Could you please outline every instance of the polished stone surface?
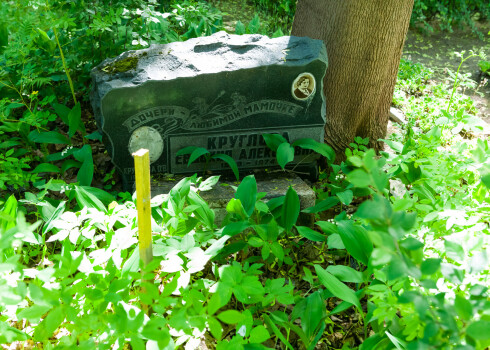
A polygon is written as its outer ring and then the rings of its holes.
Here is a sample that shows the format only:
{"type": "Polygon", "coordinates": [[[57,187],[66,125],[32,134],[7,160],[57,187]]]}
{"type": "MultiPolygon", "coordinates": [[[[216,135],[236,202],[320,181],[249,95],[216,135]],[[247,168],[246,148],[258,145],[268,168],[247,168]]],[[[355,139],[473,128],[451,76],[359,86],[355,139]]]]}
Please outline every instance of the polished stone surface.
{"type": "MultiPolygon", "coordinates": [[[[103,140],[115,165],[129,183],[134,179],[134,167],[131,153],[142,147],[150,149],[151,173],[192,173],[201,171],[206,167],[204,156],[187,167],[189,155],[177,156],[177,151],[188,146],[204,147],[212,153],[227,154],[235,159],[240,169],[270,168],[276,165],[275,156],[266,145],[261,135],[265,133],[279,133],[291,142],[301,138],[312,138],[323,143],[325,116],[325,101],[322,91],[323,79],[327,66],[326,50],[322,41],[308,38],[290,37],[269,38],[261,35],[232,35],[221,32],[211,36],[163,45],[153,46],[147,49],[127,52],[116,58],[106,60],[92,71],[93,87],[91,98],[97,122],[103,134],[103,140]]],[[[315,165],[315,157],[308,151],[298,151],[292,164],[315,165]]],[[[225,163],[214,159],[207,166],[207,170],[222,170],[229,169],[225,163]]]]}

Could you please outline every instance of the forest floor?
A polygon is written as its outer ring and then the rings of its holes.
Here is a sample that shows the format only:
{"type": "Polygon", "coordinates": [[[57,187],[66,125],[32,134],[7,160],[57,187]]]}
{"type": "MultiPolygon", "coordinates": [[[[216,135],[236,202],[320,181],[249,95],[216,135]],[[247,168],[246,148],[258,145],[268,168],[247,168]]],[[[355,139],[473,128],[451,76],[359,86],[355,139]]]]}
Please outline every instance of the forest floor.
{"type": "MultiPolygon", "coordinates": [[[[403,57],[417,63],[421,63],[434,71],[433,77],[436,83],[441,82],[446,82],[451,83],[448,71],[456,72],[461,61],[459,54],[465,51],[465,57],[469,56],[471,51],[478,53],[483,52],[490,57],[490,35],[486,35],[490,30],[490,22],[484,23],[477,23],[479,29],[483,34],[483,40],[469,30],[456,29],[452,32],[440,32],[428,34],[423,34],[419,31],[415,29],[409,29],[403,51],[403,57]]],[[[479,66],[478,68],[479,57],[472,57],[463,63],[460,73],[465,74],[469,74],[469,78],[477,83],[477,89],[467,89],[464,93],[473,98],[479,111],[478,115],[490,124],[490,84],[487,78],[481,76],[479,66]]]]}
{"type": "MultiPolygon", "coordinates": [[[[486,34],[490,32],[490,21],[485,22],[477,22],[477,27],[483,35],[483,40],[469,29],[456,29],[452,32],[442,31],[435,31],[431,33],[422,33],[419,29],[411,28],[408,32],[403,52],[403,58],[419,63],[434,71],[432,83],[449,82],[450,76],[448,71],[456,72],[461,60],[458,54],[464,51],[466,57],[472,52],[478,53],[483,52],[490,58],[490,35],[486,34]]],[[[479,57],[473,57],[464,62],[459,73],[469,74],[469,78],[477,83],[477,89],[466,89],[465,94],[473,98],[479,111],[478,116],[490,124],[490,82],[480,75],[480,70],[478,66],[479,57]]],[[[226,29],[233,32],[237,21],[247,24],[254,16],[257,11],[253,5],[244,0],[210,0],[211,3],[225,13],[224,22],[226,29]]],[[[260,23],[267,23],[266,15],[259,13],[260,23]]]]}

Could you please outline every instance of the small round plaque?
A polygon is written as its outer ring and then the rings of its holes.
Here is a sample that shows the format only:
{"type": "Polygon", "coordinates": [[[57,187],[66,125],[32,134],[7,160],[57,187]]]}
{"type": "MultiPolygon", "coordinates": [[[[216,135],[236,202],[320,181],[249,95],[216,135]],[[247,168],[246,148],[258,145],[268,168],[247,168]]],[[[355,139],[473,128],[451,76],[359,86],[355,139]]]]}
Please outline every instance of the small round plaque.
{"type": "Polygon", "coordinates": [[[142,148],[148,149],[149,153],[150,163],[152,163],[159,159],[163,151],[164,146],[164,142],[162,137],[160,133],[155,129],[147,126],[143,126],[135,130],[132,134],[129,141],[128,148],[131,154],[137,151],[142,148]]]}
{"type": "Polygon", "coordinates": [[[310,73],[304,72],[299,75],[293,82],[291,89],[292,94],[295,99],[300,100],[306,100],[311,98],[314,96],[316,89],[316,82],[314,76],[310,73]]]}

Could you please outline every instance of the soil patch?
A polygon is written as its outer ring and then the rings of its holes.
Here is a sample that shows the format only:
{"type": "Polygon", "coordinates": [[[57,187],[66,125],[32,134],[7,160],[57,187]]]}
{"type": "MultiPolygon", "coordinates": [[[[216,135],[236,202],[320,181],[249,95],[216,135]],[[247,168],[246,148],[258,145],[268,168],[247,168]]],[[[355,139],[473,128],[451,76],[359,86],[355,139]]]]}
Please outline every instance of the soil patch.
{"type": "MultiPolygon", "coordinates": [[[[490,30],[490,23],[478,23],[479,30],[484,33],[483,40],[470,30],[457,29],[452,32],[440,32],[428,34],[423,34],[413,28],[408,32],[403,52],[403,57],[412,61],[420,63],[434,71],[434,78],[435,82],[442,82],[451,83],[450,78],[449,71],[456,72],[461,61],[459,54],[463,52],[465,57],[469,56],[470,52],[483,53],[490,58],[490,36],[487,34],[490,30]]],[[[481,71],[478,65],[480,57],[474,57],[465,61],[460,69],[460,73],[465,74],[469,74],[469,78],[473,80],[477,83],[477,89],[466,89],[465,94],[473,98],[479,111],[478,115],[490,124],[490,85],[487,77],[481,75],[481,71]]]]}

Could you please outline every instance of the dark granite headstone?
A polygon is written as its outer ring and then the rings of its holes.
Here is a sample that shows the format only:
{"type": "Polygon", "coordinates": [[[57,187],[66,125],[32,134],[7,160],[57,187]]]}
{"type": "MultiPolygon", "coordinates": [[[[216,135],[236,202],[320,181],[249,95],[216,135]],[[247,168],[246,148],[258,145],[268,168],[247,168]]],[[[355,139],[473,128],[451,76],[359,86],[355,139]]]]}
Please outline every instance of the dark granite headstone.
{"type": "MultiPolygon", "coordinates": [[[[299,37],[281,37],[273,39],[259,35],[231,35],[221,32],[211,36],[163,45],[153,46],[147,49],[127,52],[114,59],[107,59],[92,71],[93,84],[92,99],[96,120],[103,134],[103,139],[115,165],[129,183],[134,180],[134,167],[131,153],[141,148],[148,148],[150,152],[151,172],[156,173],[190,173],[202,171],[204,160],[200,159],[187,167],[188,156],[176,156],[177,151],[188,146],[204,147],[212,153],[222,153],[234,157],[240,169],[253,169],[276,166],[275,156],[266,145],[261,134],[266,133],[279,133],[291,142],[301,138],[311,138],[323,143],[325,116],[325,100],[322,92],[323,79],[327,66],[326,50],[322,41],[299,37]]],[[[292,164],[315,165],[315,158],[307,151],[298,151],[292,164]]],[[[209,170],[226,170],[229,166],[217,160],[207,165],[209,170]]]]}

